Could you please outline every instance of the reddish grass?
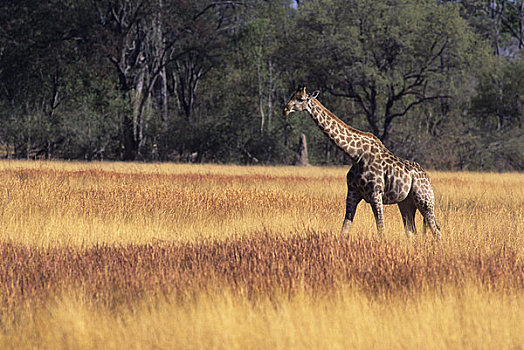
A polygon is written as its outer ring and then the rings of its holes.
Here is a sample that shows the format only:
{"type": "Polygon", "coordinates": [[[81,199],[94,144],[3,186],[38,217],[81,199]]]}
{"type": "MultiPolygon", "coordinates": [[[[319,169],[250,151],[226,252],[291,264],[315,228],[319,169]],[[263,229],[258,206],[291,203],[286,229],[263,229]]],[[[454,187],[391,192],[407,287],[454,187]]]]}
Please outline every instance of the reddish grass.
{"type": "Polygon", "coordinates": [[[155,245],[97,246],[84,249],[74,248],[35,248],[9,243],[0,243],[0,308],[10,308],[25,303],[39,303],[64,290],[76,288],[97,304],[113,307],[138,301],[151,293],[155,294],[168,293],[183,297],[205,289],[226,287],[230,290],[254,297],[274,292],[288,294],[302,289],[314,296],[324,294],[340,286],[348,285],[376,295],[389,294],[408,295],[422,291],[434,290],[439,291],[450,285],[462,286],[467,281],[492,290],[509,291],[524,291],[524,264],[516,252],[504,247],[498,250],[460,255],[447,254],[441,244],[430,239],[414,242],[412,246],[402,246],[394,242],[311,232],[304,236],[278,237],[262,234],[243,239],[179,244],[160,243],[155,245]]]}

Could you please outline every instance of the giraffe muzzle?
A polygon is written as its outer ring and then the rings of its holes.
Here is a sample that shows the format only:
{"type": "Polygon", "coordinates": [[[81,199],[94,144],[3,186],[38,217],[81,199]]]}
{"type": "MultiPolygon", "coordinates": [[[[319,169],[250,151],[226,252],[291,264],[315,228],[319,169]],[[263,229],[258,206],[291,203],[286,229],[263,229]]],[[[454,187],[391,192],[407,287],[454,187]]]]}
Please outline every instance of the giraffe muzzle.
{"type": "Polygon", "coordinates": [[[284,116],[288,116],[291,112],[291,110],[287,107],[285,107],[283,111],[284,116]]]}

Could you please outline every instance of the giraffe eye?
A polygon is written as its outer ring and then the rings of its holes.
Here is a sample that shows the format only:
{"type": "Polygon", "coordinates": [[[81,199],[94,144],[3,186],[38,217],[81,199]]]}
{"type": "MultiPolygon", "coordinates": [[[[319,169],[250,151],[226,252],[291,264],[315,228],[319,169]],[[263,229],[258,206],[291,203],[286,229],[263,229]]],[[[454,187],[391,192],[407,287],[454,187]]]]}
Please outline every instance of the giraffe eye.
{"type": "Polygon", "coordinates": [[[303,102],[306,100],[304,98],[300,97],[297,99],[299,102],[303,102]]]}

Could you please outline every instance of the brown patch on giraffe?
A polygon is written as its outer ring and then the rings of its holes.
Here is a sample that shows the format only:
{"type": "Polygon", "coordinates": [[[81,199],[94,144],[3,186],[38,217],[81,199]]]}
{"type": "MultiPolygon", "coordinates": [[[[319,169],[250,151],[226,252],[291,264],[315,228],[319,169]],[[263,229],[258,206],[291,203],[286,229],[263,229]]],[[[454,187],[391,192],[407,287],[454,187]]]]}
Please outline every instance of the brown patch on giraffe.
{"type": "Polygon", "coordinates": [[[378,163],[374,163],[371,165],[371,169],[375,174],[379,174],[381,171],[381,169],[378,163]]]}

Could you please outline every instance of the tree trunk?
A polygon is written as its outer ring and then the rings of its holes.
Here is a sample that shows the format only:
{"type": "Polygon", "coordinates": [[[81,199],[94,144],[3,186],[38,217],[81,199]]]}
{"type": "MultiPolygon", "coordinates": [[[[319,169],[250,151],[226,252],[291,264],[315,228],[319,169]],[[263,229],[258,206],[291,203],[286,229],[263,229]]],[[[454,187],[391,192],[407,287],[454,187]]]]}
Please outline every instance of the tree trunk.
{"type": "Polygon", "coordinates": [[[167,75],[165,65],[161,71],[160,75],[161,83],[162,122],[162,133],[160,143],[161,141],[160,152],[160,156],[161,160],[167,160],[168,146],[168,98],[167,79],[167,75]]]}
{"type": "Polygon", "coordinates": [[[263,134],[264,130],[265,119],[264,106],[264,98],[262,88],[263,90],[262,83],[262,78],[260,65],[260,61],[258,58],[257,66],[257,70],[258,90],[258,97],[259,111],[261,119],[260,128],[260,133],[263,134]]]}
{"type": "Polygon", "coordinates": [[[296,165],[303,166],[308,166],[310,165],[308,155],[307,144],[306,135],[303,133],[301,133],[299,146],[298,157],[296,164],[296,165]]]}
{"type": "Polygon", "coordinates": [[[269,60],[268,65],[269,82],[268,99],[268,107],[267,126],[267,130],[271,130],[271,120],[273,104],[272,98],[273,92],[273,64],[271,60],[269,60]]]}
{"type": "Polygon", "coordinates": [[[122,120],[121,140],[123,149],[122,160],[126,161],[135,160],[137,155],[136,152],[137,145],[136,147],[135,139],[133,133],[133,122],[132,118],[125,111],[122,120]]]}
{"type": "Polygon", "coordinates": [[[524,48],[524,1],[521,1],[518,7],[519,28],[519,49],[520,49],[524,48]]]}

